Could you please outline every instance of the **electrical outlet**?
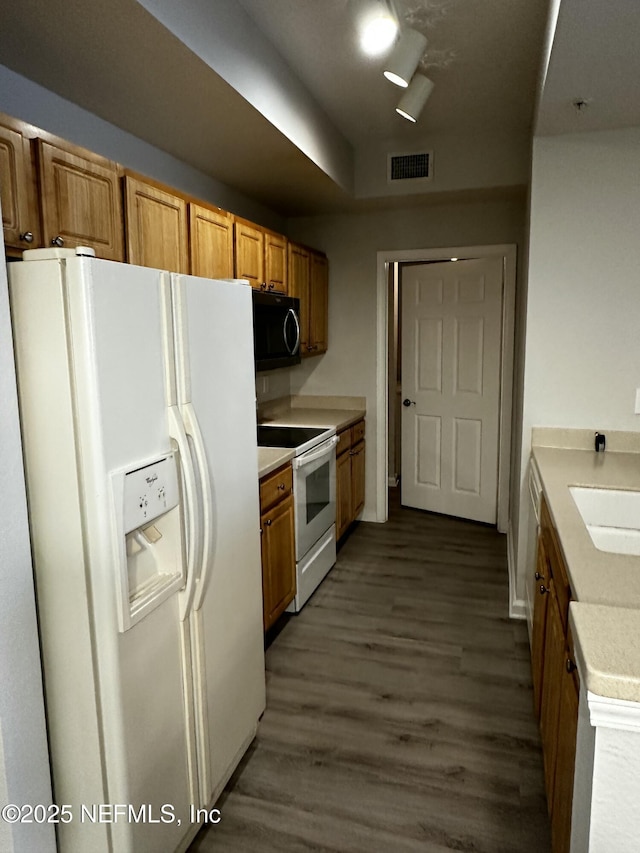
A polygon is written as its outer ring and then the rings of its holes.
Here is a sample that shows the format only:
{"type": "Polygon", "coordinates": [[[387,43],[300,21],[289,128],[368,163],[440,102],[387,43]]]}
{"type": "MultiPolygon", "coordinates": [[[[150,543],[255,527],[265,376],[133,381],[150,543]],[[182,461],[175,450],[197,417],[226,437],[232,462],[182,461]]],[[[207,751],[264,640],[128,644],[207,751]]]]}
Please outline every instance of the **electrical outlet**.
{"type": "Polygon", "coordinates": [[[640,388],[638,388],[637,390],[636,388],[635,407],[635,414],[640,414],[640,388]]]}

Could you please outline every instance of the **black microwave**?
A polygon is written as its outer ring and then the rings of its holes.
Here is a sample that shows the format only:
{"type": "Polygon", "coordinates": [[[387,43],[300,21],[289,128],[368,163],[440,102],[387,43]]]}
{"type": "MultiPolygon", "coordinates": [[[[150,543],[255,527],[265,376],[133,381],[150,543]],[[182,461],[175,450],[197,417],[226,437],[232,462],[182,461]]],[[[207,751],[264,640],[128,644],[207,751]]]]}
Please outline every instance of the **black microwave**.
{"type": "Polygon", "coordinates": [[[257,371],[270,370],[300,363],[301,359],[299,351],[300,342],[299,299],[278,294],[253,290],[253,320],[255,363],[257,371]]]}

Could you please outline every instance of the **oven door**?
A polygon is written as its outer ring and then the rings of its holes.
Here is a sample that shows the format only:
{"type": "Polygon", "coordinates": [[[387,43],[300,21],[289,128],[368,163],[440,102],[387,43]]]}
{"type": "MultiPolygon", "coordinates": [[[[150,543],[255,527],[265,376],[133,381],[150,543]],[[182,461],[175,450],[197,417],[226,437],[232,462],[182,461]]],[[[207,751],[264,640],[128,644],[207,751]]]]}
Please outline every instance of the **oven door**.
{"type": "Polygon", "coordinates": [[[297,457],[293,460],[294,476],[296,561],[300,561],[307,552],[336,521],[336,451],[337,437],[333,436],[328,440],[297,457]]]}

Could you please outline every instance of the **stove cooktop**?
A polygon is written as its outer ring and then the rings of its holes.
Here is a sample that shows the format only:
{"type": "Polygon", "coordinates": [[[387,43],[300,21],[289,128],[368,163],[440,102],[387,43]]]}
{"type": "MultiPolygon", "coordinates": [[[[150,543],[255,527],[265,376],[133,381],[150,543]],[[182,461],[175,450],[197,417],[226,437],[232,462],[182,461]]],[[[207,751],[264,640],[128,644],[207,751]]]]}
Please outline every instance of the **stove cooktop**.
{"type": "Polygon", "coordinates": [[[316,438],[323,435],[331,436],[331,429],[326,427],[285,426],[271,425],[258,425],[257,432],[257,443],[259,447],[277,447],[290,449],[301,447],[316,438]]]}

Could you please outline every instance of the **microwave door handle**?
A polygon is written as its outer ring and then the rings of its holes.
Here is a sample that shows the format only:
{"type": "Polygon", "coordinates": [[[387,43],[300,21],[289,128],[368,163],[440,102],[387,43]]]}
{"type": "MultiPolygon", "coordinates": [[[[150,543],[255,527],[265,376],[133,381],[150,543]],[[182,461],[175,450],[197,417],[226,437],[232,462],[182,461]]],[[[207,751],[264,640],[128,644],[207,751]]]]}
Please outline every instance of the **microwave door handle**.
{"type": "Polygon", "coordinates": [[[285,344],[290,355],[295,355],[298,350],[300,342],[300,328],[298,318],[293,308],[289,308],[285,317],[283,328],[283,332],[285,344]],[[296,328],[296,339],[293,348],[289,347],[287,332],[287,324],[290,316],[293,317],[296,328]]]}

